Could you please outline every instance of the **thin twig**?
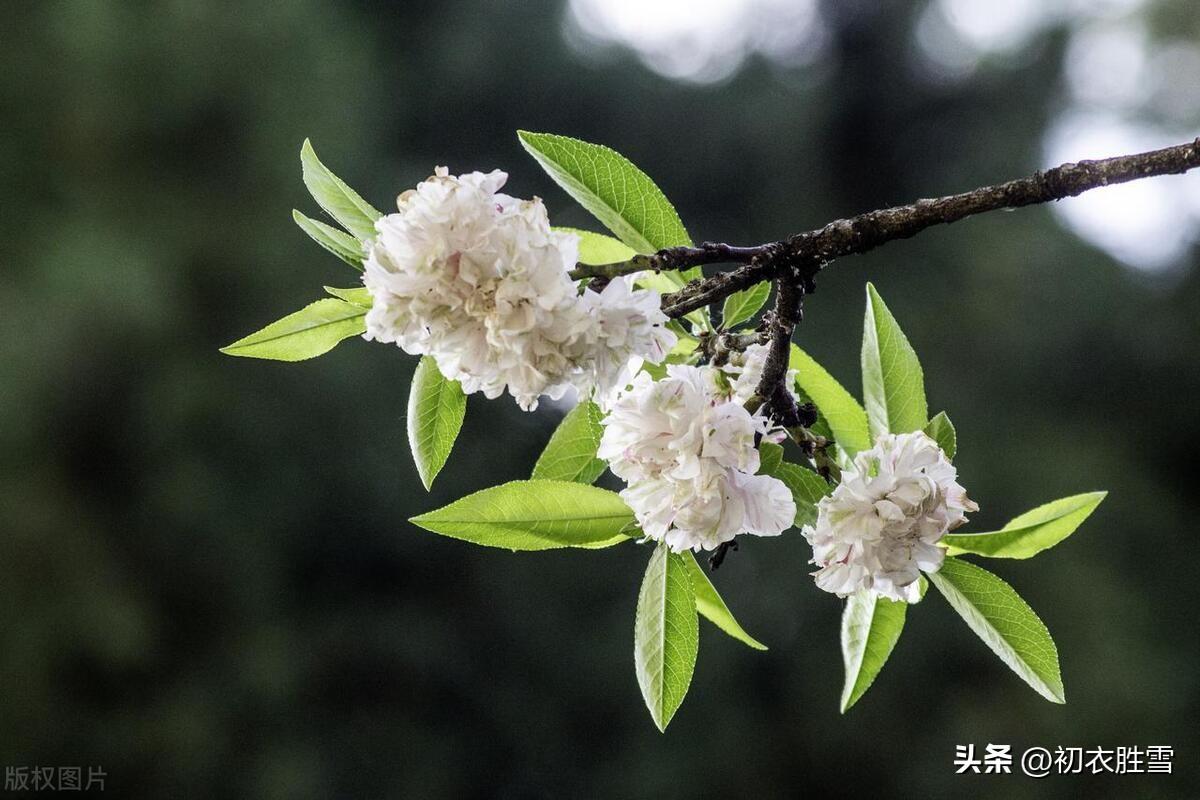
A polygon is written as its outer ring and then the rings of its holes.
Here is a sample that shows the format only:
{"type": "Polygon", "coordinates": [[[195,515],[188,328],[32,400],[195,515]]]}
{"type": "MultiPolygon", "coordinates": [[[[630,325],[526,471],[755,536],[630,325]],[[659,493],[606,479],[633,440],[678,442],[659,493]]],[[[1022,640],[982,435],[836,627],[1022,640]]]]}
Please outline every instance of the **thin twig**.
{"type": "Polygon", "coordinates": [[[683,246],[663,249],[653,254],[638,254],[626,261],[595,265],[580,263],[569,273],[572,279],[595,278],[612,278],[644,271],[659,271],[688,268],[711,263],[748,263],[768,246],[742,247],[712,242],[704,242],[696,246],[683,246]]]}

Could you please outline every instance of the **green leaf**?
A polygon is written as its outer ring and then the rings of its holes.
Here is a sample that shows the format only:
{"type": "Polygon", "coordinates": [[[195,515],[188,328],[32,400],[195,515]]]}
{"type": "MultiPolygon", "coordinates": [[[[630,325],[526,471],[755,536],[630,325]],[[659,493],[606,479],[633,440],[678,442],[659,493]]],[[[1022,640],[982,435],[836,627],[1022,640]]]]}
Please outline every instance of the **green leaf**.
{"type": "MultiPolygon", "coordinates": [[[[579,262],[590,265],[615,263],[627,261],[637,254],[634,250],[615,238],[607,235],[574,228],[556,227],[555,230],[575,234],[580,237],[579,250],[579,262]]],[[[688,280],[702,275],[698,267],[684,272],[674,271],[657,272],[647,271],[636,273],[636,284],[641,287],[658,291],[660,295],[672,293],[685,285],[688,280]]],[[[688,313],[685,318],[704,329],[710,328],[707,315],[702,309],[688,313]]]]}
{"type": "Polygon", "coordinates": [[[789,368],[796,371],[796,383],[818,408],[829,426],[837,443],[852,457],[856,452],[871,448],[871,441],[866,413],[853,396],[836,381],[823,367],[793,343],[790,351],[789,368]]]}
{"type": "Polygon", "coordinates": [[[328,169],[318,158],[310,142],[307,138],[302,145],[301,156],[303,180],[316,202],[329,214],[358,239],[364,242],[372,239],[376,236],[375,221],[383,215],[368,203],[328,169]]]}
{"type": "Polygon", "coordinates": [[[667,372],[667,365],[665,362],[661,364],[654,364],[649,362],[644,362],[640,371],[649,374],[655,382],[665,379],[667,372]]]}
{"type": "Polygon", "coordinates": [[[665,544],[660,543],[653,552],[639,593],[635,624],[635,671],[645,702],[657,727],[663,732],[686,695],[694,670],[698,648],[698,630],[697,609],[688,568],[682,555],[670,552],[665,544]]]}
{"type": "MultiPolygon", "coordinates": [[[[556,231],[575,234],[579,237],[579,263],[594,265],[617,263],[627,261],[636,256],[637,252],[619,240],[609,235],[568,227],[553,227],[556,231]]],[[[683,271],[673,270],[658,272],[647,270],[636,274],[636,284],[644,288],[653,289],[661,294],[671,293],[681,288],[690,280],[701,275],[699,267],[683,271]]],[[[700,317],[700,311],[690,313],[687,318],[700,317]]]]}
{"type": "MultiPolygon", "coordinates": [[[[690,278],[685,279],[684,274],[677,271],[665,271],[661,272],[645,271],[636,274],[636,283],[644,288],[655,290],[664,295],[674,292],[683,287],[690,278]]],[[[700,312],[693,312],[688,315],[689,320],[700,312]]]]}
{"type": "Polygon", "coordinates": [[[699,340],[685,331],[678,320],[670,320],[667,324],[668,328],[677,334],[677,341],[668,353],[667,358],[667,363],[689,363],[691,355],[699,348],[699,340]]]}
{"type": "Polygon", "coordinates": [[[758,474],[771,475],[779,466],[783,458],[784,451],[783,446],[764,440],[759,443],[760,467],[759,465],[758,474]]]}
{"type": "Polygon", "coordinates": [[[602,548],[625,541],[629,538],[622,530],[635,519],[633,513],[616,492],[574,482],[538,480],[512,482],[489,488],[464,497],[440,509],[413,518],[409,521],[432,532],[482,545],[520,551],[534,551],[565,547],[602,548]]]}
{"type": "Polygon", "coordinates": [[[431,356],[422,356],[414,373],[410,388],[407,413],[407,432],[415,463],[424,487],[429,490],[435,478],[446,463],[461,428],[465,415],[466,397],[459,383],[444,377],[431,356]]]}
{"type": "MultiPolygon", "coordinates": [[[[819,408],[816,408],[816,420],[808,427],[812,433],[822,437],[828,441],[833,442],[836,446],[837,441],[824,415],[819,408]]],[[[800,388],[798,384],[792,383],[798,406],[808,404],[816,406],[815,402],[800,388]]],[[[865,411],[863,418],[865,422],[865,411]]]]}
{"type": "Polygon", "coordinates": [[[832,490],[827,481],[819,475],[811,470],[789,462],[781,462],[773,471],[766,473],[782,481],[791,491],[796,507],[795,527],[815,523],[817,516],[817,502],[832,490]]]}
{"type": "Polygon", "coordinates": [[[585,401],[580,403],[565,416],[551,437],[533,469],[532,478],[537,479],[572,481],[591,485],[608,467],[604,460],[595,457],[603,430],[600,421],[603,415],[599,407],[593,402],[585,401]]]}
{"type": "Polygon", "coordinates": [[[702,568],[690,551],[683,554],[691,582],[697,612],[732,637],[757,650],[768,650],[766,646],[749,635],[736,620],[702,568]]]}
{"type": "Polygon", "coordinates": [[[312,358],[327,352],[343,339],[363,333],[365,329],[364,320],[366,309],[339,299],[328,298],[317,301],[221,349],[226,355],[293,362],[312,358]]]}
{"type": "Polygon", "coordinates": [[[293,210],[293,218],[296,223],[312,240],[325,249],[359,271],[363,271],[363,255],[361,243],[352,236],[322,222],[309,218],[297,210],[293,210]]]}
{"type": "MultiPolygon", "coordinates": [[[[622,242],[637,253],[652,254],[664,248],[691,245],[691,240],[673,205],[647,175],[626,158],[610,148],[559,135],[517,131],[522,145],[538,162],[552,179],[614,234],[622,242]]],[[[669,293],[702,274],[699,267],[680,272],[642,273],[638,282],[663,294],[669,293]]],[[[712,329],[706,312],[696,311],[686,317],[706,330],[712,329]]]]}
{"type": "Polygon", "coordinates": [[[518,136],[523,146],[538,162],[553,180],[628,246],[640,253],[650,254],[664,248],[691,244],[690,238],[673,206],[649,177],[626,158],[610,148],[559,135],[518,131],[518,136]]]}
{"type": "Polygon", "coordinates": [[[325,286],[324,289],[328,294],[365,309],[370,309],[373,304],[373,299],[367,287],[340,288],[325,286]]]}
{"type": "Polygon", "coordinates": [[[723,306],[722,325],[725,329],[731,329],[743,322],[752,318],[762,307],[766,302],[770,294],[771,288],[770,282],[762,282],[743,290],[735,293],[726,298],[723,306]]]}
{"type": "Polygon", "coordinates": [[[928,411],[924,388],[922,369],[912,346],[872,284],[868,283],[862,359],[864,401],[872,440],[884,433],[904,433],[923,429],[928,421],[928,411]]]}
{"type": "Polygon", "coordinates": [[[1065,703],[1065,697],[1056,647],[1046,627],[1022,598],[1003,580],[982,568],[961,560],[947,557],[939,571],[928,575],[930,580],[967,624],[1001,660],[1036,691],[1052,702],[1065,703]]]}
{"type": "Polygon", "coordinates": [[[972,534],[946,534],[941,541],[950,555],[969,553],[992,557],[1023,559],[1030,557],[1061,542],[1077,529],[1093,512],[1108,493],[1101,491],[1066,497],[1035,508],[1011,520],[999,531],[972,534]]]}
{"type": "Polygon", "coordinates": [[[942,411],[932,418],[924,427],[924,432],[933,439],[944,452],[948,460],[952,460],[956,454],[956,431],[946,412],[942,411]]]}
{"type": "Polygon", "coordinates": [[[615,238],[604,234],[568,227],[554,227],[555,231],[573,234],[579,237],[579,252],[578,259],[580,263],[595,265],[609,264],[627,261],[637,254],[634,250],[615,238]]]}
{"type": "Polygon", "coordinates": [[[865,694],[884,666],[900,637],[905,621],[907,604],[880,597],[867,589],[848,596],[842,619],[841,638],[845,677],[840,709],[843,714],[865,694]]]}

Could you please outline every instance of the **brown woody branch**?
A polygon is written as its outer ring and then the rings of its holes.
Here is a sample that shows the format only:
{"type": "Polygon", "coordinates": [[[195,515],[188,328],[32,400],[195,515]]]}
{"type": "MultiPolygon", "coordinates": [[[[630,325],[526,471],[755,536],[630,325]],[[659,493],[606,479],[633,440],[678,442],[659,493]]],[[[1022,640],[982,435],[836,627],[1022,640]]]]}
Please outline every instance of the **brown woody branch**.
{"type": "Polygon", "coordinates": [[[625,262],[597,266],[579,265],[572,275],[579,278],[599,276],[610,277],[646,270],[672,270],[713,263],[738,263],[744,266],[694,282],[663,298],[663,311],[673,319],[725,299],[728,295],[765,280],[774,279],[782,265],[810,262],[823,264],[842,256],[867,252],[887,242],[910,237],[934,225],[947,224],[988,211],[1032,205],[1073,197],[1092,189],[1153,176],[1179,174],[1200,167],[1200,137],[1192,142],[1137,154],[1069,163],[1020,179],[935,199],[923,199],[907,205],[883,209],[832,222],[819,229],[797,234],[784,240],[743,248],[720,243],[704,243],[698,246],[669,248],[625,262]]]}
{"type": "Polygon", "coordinates": [[[908,238],[932,226],[951,223],[981,213],[1060,200],[1096,188],[1154,176],[1183,173],[1200,166],[1200,137],[1192,142],[1142,153],[1066,164],[1019,179],[958,194],[878,210],[832,222],[819,229],[793,235],[783,240],[747,247],[708,242],[692,247],[672,247],[626,261],[602,265],[578,265],[571,277],[603,280],[647,270],[680,270],[711,263],[735,263],[743,266],[692,282],[661,299],[665,315],[674,319],[718,302],[736,292],[766,280],[776,281],[776,306],[765,318],[770,350],[754,403],[764,404],[773,419],[784,428],[802,430],[812,424],[811,407],[799,408],[785,385],[791,337],[802,315],[803,296],[812,290],[816,273],[835,258],[867,252],[891,240],[908,238]]]}
{"type": "Polygon", "coordinates": [[[780,277],[776,282],[776,304],[767,319],[767,331],[769,338],[767,357],[755,393],[763,402],[768,415],[784,428],[812,425],[816,420],[802,413],[786,384],[786,376],[790,358],[790,346],[792,334],[803,317],[803,299],[805,291],[812,288],[810,281],[794,280],[790,275],[780,277]]]}

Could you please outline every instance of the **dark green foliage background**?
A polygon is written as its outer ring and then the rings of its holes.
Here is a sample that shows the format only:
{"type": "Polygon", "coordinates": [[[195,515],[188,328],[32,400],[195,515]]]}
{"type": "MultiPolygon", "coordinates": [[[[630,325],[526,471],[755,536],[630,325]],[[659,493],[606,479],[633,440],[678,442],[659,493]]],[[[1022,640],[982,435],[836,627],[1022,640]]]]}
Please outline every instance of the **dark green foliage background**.
{"type": "MultiPolygon", "coordinates": [[[[293,365],[227,359],[216,348],[355,278],[292,225],[290,208],[316,213],[299,180],[298,145],[310,135],[327,163],[379,207],[442,163],[456,170],[507,168],[513,194],[546,196],[556,224],[592,226],[519,148],[515,128],[560,132],[612,145],[646,169],[675,201],[695,237],[755,242],[869,208],[1008,178],[1039,167],[1040,136],[1060,97],[1061,37],[1052,34],[1018,63],[990,63],[957,88],[930,86],[904,64],[919,3],[826,4],[834,35],[828,59],[797,76],[754,61],[725,85],[680,86],[643,71],[629,55],[589,64],[566,48],[557,3],[21,2],[6,5],[0,62],[0,765],[102,764],[118,797],[765,796],[1188,796],[1195,792],[1199,717],[1194,460],[1200,441],[1198,260],[1172,280],[1135,275],[1064,231],[1045,208],[976,219],[834,265],[809,303],[800,341],[856,391],[864,280],[874,280],[923,357],[932,411],[947,407],[958,427],[960,476],[982,506],[978,530],[1054,497],[1107,487],[1111,497],[1073,539],[1033,561],[993,564],[1040,612],[1060,645],[1069,704],[1049,705],[1011,675],[936,596],[915,609],[891,663],[852,714],[840,718],[839,602],[812,588],[802,537],[746,541],[714,578],[743,625],[773,649],[754,653],[702,622],[699,666],[690,694],[665,737],[656,732],[639,698],[631,662],[633,614],[645,549],[517,554],[480,549],[415,530],[404,519],[487,485],[527,475],[557,416],[472,396],[461,443],[430,496],[422,490],[406,447],[403,413],[413,357],[355,340],[317,361],[293,365]],[[955,743],[1058,746],[1174,745],[1176,776],[1050,779],[952,775],[955,743]]],[[[1191,4],[1177,0],[1159,14],[1178,36],[1191,4]]]]}

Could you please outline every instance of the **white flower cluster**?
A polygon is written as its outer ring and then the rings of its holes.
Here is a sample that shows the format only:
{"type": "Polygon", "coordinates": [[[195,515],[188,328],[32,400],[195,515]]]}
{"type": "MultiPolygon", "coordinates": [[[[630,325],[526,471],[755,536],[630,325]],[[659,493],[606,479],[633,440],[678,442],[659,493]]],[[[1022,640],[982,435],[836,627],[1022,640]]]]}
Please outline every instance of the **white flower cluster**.
{"type": "Polygon", "coordinates": [[[507,390],[526,411],[535,408],[541,394],[558,400],[570,387],[603,395],[626,382],[645,359],[658,364],[675,344],[675,335],[666,328],[657,292],[632,288],[629,279],[613,279],[601,293],[586,290],[581,294],[568,274],[578,259],[578,236],[552,231],[542,201],[518,199],[498,192],[508,177],[500,171],[452,176],[441,166],[434,176],[398,197],[398,211],[376,221],[378,236],[369,249],[363,278],[374,302],[366,317],[366,339],[394,343],[409,353],[432,355],[444,377],[459,381],[467,393],[481,391],[491,399],[507,390]]]}
{"type": "Polygon", "coordinates": [[[752,415],[732,395],[727,375],[717,368],[669,365],[666,378],[656,382],[645,372],[638,374],[630,387],[618,396],[609,415],[603,420],[604,430],[597,456],[608,461],[613,472],[629,484],[620,494],[632,509],[644,533],[675,551],[712,549],[742,533],[769,536],[780,534],[793,524],[796,510],[789,488],[776,478],[755,474],[760,464],[755,437],[769,434],[769,421],[761,415],[752,415]]]}
{"type": "Polygon", "coordinates": [[[802,532],[813,548],[813,563],[820,567],[814,574],[818,588],[844,597],[862,588],[884,597],[913,603],[919,598],[919,571],[936,572],[941,566],[946,552],[936,544],[944,534],[965,522],[965,512],[979,510],[956,481],[956,469],[935,442],[923,432],[881,435],[873,448],[857,454],[850,469],[843,470],[840,484],[819,503],[816,526],[805,526],[802,532]]]}
{"type": "MultiPolygon", "coordinates": [[[[731,354],[729,363],[722,368],[725,372],[735,376],[732,382],[732,399],[743,404],[750,400],[755,394],[764,370],[770,347],[764,344],[751,344],[743,352],[731,354]]],[[[795,370],[788,370],[785,377],[785,385],[795,397],[795,370]]]]}

